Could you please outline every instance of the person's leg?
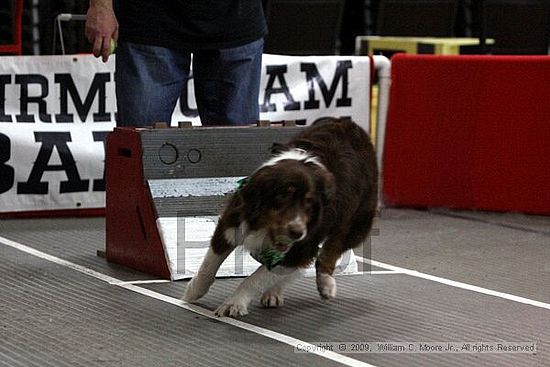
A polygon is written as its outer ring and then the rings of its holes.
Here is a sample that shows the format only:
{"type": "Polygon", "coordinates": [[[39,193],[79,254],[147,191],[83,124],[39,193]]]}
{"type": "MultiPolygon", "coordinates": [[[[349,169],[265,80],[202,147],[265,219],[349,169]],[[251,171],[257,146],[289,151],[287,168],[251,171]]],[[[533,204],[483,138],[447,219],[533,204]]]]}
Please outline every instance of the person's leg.
{"type": "Polygon", "coordinates": [[[117,126],[126,126],[147,127],[156,122],[165,122],[169,123],[178,98],[189,74],[190,62],[190,53],[178,51],[160,47],[121,42],[118,46],[116,52],[116,69],[115,74],[117,105],[117,126]]]}
{"type": "Polygon", "coordinates": [[[263,47],[263,39],[239,47],[219,50],[198,51],[193,54],[193,72],[196,100],[202,125],[206,126],[217,125],[246,125],[254,123],[259,119],[259,113],[258,100],[260,84],[263,47]]]}

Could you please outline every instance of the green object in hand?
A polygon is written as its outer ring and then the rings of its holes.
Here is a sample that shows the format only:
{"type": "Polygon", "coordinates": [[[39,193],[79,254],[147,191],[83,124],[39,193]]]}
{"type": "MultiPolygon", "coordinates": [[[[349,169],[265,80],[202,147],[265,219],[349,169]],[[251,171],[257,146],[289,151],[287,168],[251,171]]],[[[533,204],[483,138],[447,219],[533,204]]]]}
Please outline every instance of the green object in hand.
{"type": "Polygon", "coordinates": [[[285,254],[285,253],[276,250],[271,248],[267,248],[269,249],[264,249],[260,254],[259,259],[260,257],[260,262],[268,268],[268,270],[272,270],[272,269],[283,261],[285,254]]]}

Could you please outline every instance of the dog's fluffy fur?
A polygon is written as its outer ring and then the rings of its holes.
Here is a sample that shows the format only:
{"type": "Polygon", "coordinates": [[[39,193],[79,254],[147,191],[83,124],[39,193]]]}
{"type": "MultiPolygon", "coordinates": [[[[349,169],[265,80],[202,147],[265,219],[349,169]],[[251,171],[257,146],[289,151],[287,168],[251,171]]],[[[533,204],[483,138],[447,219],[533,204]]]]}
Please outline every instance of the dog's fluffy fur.
{"type": "Polygon", "coordinates": [[[184,300],[191,302],[203,296],[213,282],[218,268],[236,246],[243,245],[255,256],[266,248],[273,248],[286,253],[282,262],[270,271],[264,264],[240,285],[235,292],[215,311],[216,315],[236,317],[247,314],[247,306],[254,297],[261,295],[261,303],[267,307],[281,306],[283,302],[283,286],[291,280],[300,269],[308,266],[316,259],[317,284],[320,295],[323,299],[332,299],[336,293],[336,284],[332,275],[337,261],[344,251],[359,246],[369,233],[377,206],[377,187],[378,175],[374,150],[369,137],[364,130],[349,120],[323,119],[303,131],[286,145],[274,145],[273,157],[255,171],[244,186],[232,196],[219,221],[211,242],[211,246],[198,272],[188,285],[184,300]]]}

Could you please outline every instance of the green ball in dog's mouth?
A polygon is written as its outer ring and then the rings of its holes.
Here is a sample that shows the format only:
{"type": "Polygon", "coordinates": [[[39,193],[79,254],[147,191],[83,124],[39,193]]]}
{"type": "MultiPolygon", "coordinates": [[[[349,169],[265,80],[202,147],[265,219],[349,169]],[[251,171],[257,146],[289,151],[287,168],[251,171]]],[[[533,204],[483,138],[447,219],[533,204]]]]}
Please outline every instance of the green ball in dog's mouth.
{"type": "Polygon", "coordinates": [[[270,270],[274,268],[277,265],[282,262],[285,256],[285,253],[272,248],[268,248],[263,250],[260,254],[259,258],[260,262],[264,265],[270,270]]]}

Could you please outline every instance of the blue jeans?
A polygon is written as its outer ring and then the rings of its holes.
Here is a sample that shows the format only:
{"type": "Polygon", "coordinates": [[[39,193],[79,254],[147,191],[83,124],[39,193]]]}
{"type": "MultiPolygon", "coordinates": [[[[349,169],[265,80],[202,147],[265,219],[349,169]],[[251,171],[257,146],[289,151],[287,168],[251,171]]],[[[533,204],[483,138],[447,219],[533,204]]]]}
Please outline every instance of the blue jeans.
{"type": "Polygon", "coordinates": [[[115,75],[117,102],[117,126],[149,127],[153,122],[170,122],[172,113],[190,74],[190,67],[192,59],[196,101],[202,126],[227,125],[247,125],[256,122],[259,118],[258,100],[261,75],[261,60],[263,49],[263,39],[245,45],[233,48],[216,50],[199,50],[195,52],[122,42],[118,45],[116,53],[116,70],[115,75]]]}

